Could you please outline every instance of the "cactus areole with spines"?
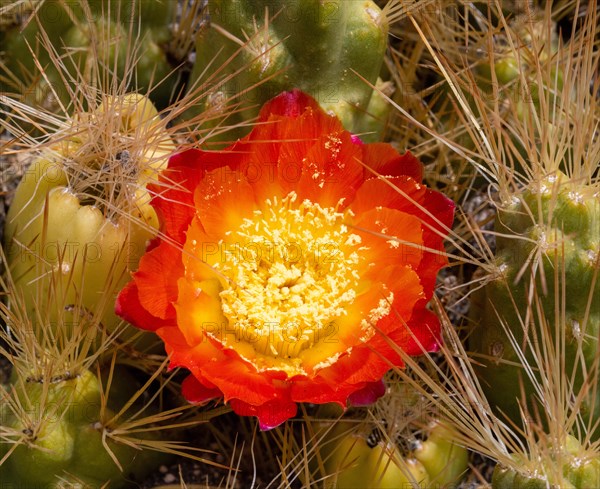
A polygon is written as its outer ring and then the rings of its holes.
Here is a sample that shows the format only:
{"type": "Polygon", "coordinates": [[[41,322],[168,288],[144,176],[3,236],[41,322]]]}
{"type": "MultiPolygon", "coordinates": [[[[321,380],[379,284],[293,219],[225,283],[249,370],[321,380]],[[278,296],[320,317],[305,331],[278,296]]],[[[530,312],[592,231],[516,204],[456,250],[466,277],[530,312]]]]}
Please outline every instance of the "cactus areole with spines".
{"type": "Polygon", "coordinates": [[[588,489],[600,487],[600,458],[596,455],[586,453],[577,439],[572,436],[567,436],[563,443],[550,447],[545,447],[550,449],[547,459],[542,462],[536,460],[534,464],[535,469],[531,470],[528,458],[521,454],[512,455],[515,464],[511,468],[498,463],[493,473],[492,482],[492,489],[545,489],[549,487],[553,488],[576,489],[588,489]]]}

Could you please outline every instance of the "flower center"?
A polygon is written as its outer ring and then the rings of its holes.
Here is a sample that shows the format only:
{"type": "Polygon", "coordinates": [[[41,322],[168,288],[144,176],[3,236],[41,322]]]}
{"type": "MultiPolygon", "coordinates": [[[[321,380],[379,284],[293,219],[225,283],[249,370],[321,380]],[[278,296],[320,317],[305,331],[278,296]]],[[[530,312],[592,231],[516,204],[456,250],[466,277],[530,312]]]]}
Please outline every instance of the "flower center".
{"type": "Polygon", "coordinates": [[[349,216],[330,208],[324,208],[307,200],[297,204],[297,195],[293,192],[284,198],[267,200],[263,210],[255,210],[253,218],[245,220],[236,231],[231,231],[221,244],[221,259],[214,267],[230,281],[230,287],[220,292],[223,313],[229,321],[229,327],[236,331],[236,341],[251,344],[254,350],[263,360],[263,367],[274,367],[273,359],[295,360],[301,352],[329,339],[336,330],[335,323],[337,319],[347,314],[346,308],[356,297],[359,280],[358,265],[362,261],[358,251],[361,241],[361,237],[350,232],[345,222],[349,216]]]}

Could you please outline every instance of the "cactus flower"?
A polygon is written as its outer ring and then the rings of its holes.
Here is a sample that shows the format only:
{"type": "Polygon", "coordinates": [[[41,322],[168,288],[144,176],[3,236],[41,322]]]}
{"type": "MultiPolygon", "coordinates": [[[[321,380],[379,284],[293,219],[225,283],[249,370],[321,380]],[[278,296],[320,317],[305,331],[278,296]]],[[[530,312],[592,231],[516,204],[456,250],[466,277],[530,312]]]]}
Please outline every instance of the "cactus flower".
{"type": "Polygon", "coordinates": [[[376,387],[390,366],[403,364],[398,349],[412,355],[437,348],[440,322],[424,307],[432,295],[437,271],[446,264],[442,242],[453,217],[454,205],[448,198],[421,185],[421,163],[407,151],[403,156],[386,143],[365,144],[344,129],[338,118],[325,113],[314,99],[299,91],[283,93],[264,105],[257,124],[249,135],[220,153],[189,150],[173,156],[159,183],[151,188],[156,195],[152,202],[161,221],[161,232],[141,259],[139,269],[117,298],[116,313],[138,327],[156,332],[164,341],[173,367],[185,367],[191,371],[182,388],[188,400],[199,403],[222,396],[238,414],[257,416],[263,429],[273,428],[296,414],[297,402],[346,404],[356,398],[364,403],[382,394],[376,387]]]}

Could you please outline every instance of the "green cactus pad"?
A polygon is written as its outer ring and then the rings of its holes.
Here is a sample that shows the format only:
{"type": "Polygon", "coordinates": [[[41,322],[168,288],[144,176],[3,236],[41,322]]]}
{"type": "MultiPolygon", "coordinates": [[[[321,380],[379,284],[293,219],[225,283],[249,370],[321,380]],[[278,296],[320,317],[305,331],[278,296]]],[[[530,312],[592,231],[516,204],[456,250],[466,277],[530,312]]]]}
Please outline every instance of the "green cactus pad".
{"type": "Polygon", "coordinates": [[[455,443],[453,431],[441,423],[434,423],[429,427],[427,440],[420,442],[415,450],[403,457],[398,447],[380,442],[373,447],[368,446],[366,438],[355,432],[355,425],[341,421],[327,434],[320,452],[325,464],[325,471],[328,475],[326,487],[341,489],[362,489],[366,487],[377,489],[394,489],[404,487],[412,487],[416,482],[421,488],[452,487],[460,482],[468,467],[468,453],[465,448],[455,443]]]}
{"type": "MultiPolygon", "coordinates": [[[[153,105],[144,96],[128,95],[114,100],[114,106],[107,102],[99,106],[94,113],[79,115],[83,119],[93,117],[92,121],[110,119],[112,132],[105,131],[98,140],[94,122],[74,123],[73,137],[56,136],[56,143],[35,154],[16,191],[5,225],[5,249],[18,296],[24,303],[36,330],[39,317],[36,311],[44,307],[43,320],[55,325],[87,323],[100,338],[100,325],[111,334],[123,322],[114,314],[114,298],[129,278],[129,272],[135,270],[148,242],[157,232],[158,220],[145,185],[156,180],[158,171],[164,166],[175,147],[153,105]],[[121,159],[115,160],[115,152],[133,154],[127,172],[121,159]],[[110,171],[102,170],[105,164],[114,164],[110,171]]],[[[126,336],[139,335],[139,331],[131,329],[126,336]]],[[[154,342],[149,334],[144,347],[154,342]]],[[[72,336],[69,330],[61,334],[67,338],[72,336]]]]}

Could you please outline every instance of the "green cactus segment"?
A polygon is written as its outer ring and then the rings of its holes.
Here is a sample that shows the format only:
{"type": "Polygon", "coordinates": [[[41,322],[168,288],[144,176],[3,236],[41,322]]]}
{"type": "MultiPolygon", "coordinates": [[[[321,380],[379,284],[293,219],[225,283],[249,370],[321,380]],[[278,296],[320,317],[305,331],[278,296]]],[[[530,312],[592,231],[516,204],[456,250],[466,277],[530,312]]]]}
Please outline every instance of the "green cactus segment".
{"type": "MultiPolygon", "coordinates": [[[[124,487],[126,480],[139,480],[164,460],[164,455],[154,451],[142,450],[113,438],[111,434],[118,426],[106,426],[102,420],[110,420],[121,407],[108,392],[108,405],[103,406],[100,383],[97,376],[85,370],[81,375],[56,379],[44,385],[44,381],[33,378],[21,383],[13,376],[10,386],[10,395],[7,390],[4,395],[18,397],[22,410],[17,413],[10,409],[8,403],[3,403],[0,409],[4,431],[24,434],[20,442],[5,461],[2,467],[2,482],[20,487],[53,487],[60,479],[70,479],[99,487],[108,482],[110,488],[124,487]]],[[[137,439],[156,440],[160,438],[153,432],[142,434],[136,433],[137,439]]],[[[127,376],[114,376],[112,383],[126,382],[127,376]]],[[[10,445],[3,442],[1,451],[6,453],[10,445]]]]}
{"type": "Polygon", "coordinates": [[[569,435],[564,448],[560,453],[554,453],[546,460],[542,462],[535,462],[535,469],[528,469],[533,465],[521,454],[512,456],[514,463],[510,468],[498,464],[494,471],[492,479],[492,489],[545,489],[549,487],[558,487],[568,489],[586,489],[600,487],[600,457],[586,455],[578,441],[569,435]]]}
{"type": "MultiPolygon", "coordinates": [[[[600,199],[596,189],[571,181],[561,173],[525,190],[517,201],[499,210],[495,229],[498,233],[496,255],[498,277],[485,285],[472,303],[472,318],[477,324],[470,338],[470,349],[485,356],[478,371],[489,401],[515,422],[521,422],[517,400],[521,398],[521,384],[525,389],[525,395],[529,400],[536,396],[532,383],[520,366],[521,360],[513,348],[506,327],[518,345],[524,345],[523,350],[530,365],[536,365],[532,352],[533,344],[541,338],[540,328],[546,328],[563,350],[554,353],[559,358],[565,358],[566,378],[574,378],[573,390],[576,396],[584,384],[583,372],[593,375],[597,355],[600,320],[600,281],[597,276],[600,259],[600,199]],[[528,310],[534,314],[530,319],[527,341],[524,341],[524,321],[528,310]],[[528,305],[528,300],[535,285],[539,304],[528,305]],[[583,353],[585,368],[581,368],[579,352],[583,353]]],[[[587,421],[591,415],[595,421],[600,418],[600,392],[590,391],[580,410],[587,421]]]]}
{"type": "MultiPolygon", "coordinates": [[[[64,292],[62,299],[64,305],[83,305],[89,312],[96,311],[102,314],[102,325],[110,331],[114,330],[120,322],[114,313],[111,300],[128,279],[126,271],[135,265],[143,253],[147,240],[152,238],[153,232],[135,225],[129,229],[107,220],[98,208],[88,205],[81,205],[79,198],[68,188],[64,173],[54,164],[44,159],[39,159],[30,167],[20,188],[19,200],[25,200],[35,184],[33,175],[40,175],[40,185],[32,192],[34,200],[26,207],[14,206],[15,211],[9,214],[6,236],[9,240],[8,257],[12,272],[17,279],[16,285],[30,305],[31,318],[35,318],[36,300],[42,300],[51,285],[57,293],[64,292]],[[45,228],[45,236],[40,235],[45,228]],[[47,190],[45,195],[40,192],[47,190]]],[[[63,311],[55,309],[51,314],[59,317],[63,311]]]]}
{"type": "MultiPolygon", "coordinates": [[[[27,93],[30,101],[38,105],[48,105],[48,97],[54,97],[52,90],[56,92],[62,103],[69,104],[70,96],[63,80],[65,70],[79,83],[82,78],[93,87],[112,79],[115,73],[119,82],[126,80],[127,90],[147,92],[152,88],[150,97],[161,108],[167,106],[172,97],[176,78],[165,49],[171,37],[171,23],[174,19],[177,3],[169,0],[91,0],[66,3],[61,0],[46,0],[40,3],[37,13],[23,30],[18,25],[4,33],[2,56],[0,60],[0,74],[12,81],[0,88],[9,92],[27,93]],[[51,55],[42,42],[46,36],[58,57],[62,57],[63,68],[59,71],[51,60],[51,55]],[[36,60],[43,69],[43,77],[36,65],[36,60]]],[[[104,91],[110,90],[111,86],[103,86],[104,91]]],[[[70,89],[77,92],[75,86],[70,89]]]]}
{"type": "Polygon", "coordinates": [[[468,467],[468,453],[465,448],[456,444],[453,440],[454,436],[453,432],[444,425],[440,423],[435,423],[430,429],[429,435],[426,441],[420,444],[415,450],[413,454],[414,458],[423,465],[431,481],[431,487],[443,487],[452,486],[459,483],[464,476],[468,467]]]}
{"type": "Polygon", "coordinates": [[[314,96],[324,109],[337,115],[347,129],[355,133],[377,131],[364,137],[377,140],[386,122],[388,107],[381,98],[360,76],[373,85],[377,84],[387,44],[388,24],[379,7],[373,1],[334,1],[302,0],[291,2],[280,0],[213,0],[209,5],[212,26],[198,39],[196,47],[196,60],[190,81],[192,88],[214,85],[213,74],[218,68],[220,76],[232,78],[214,87],[203,105],[195,108],[193,113],[209,110],[215,111],[223,100],[238,95],[234,101],[254,107],[227,119],[228,124],[253,118],[264,102],[283,91],[298,88],[314,96]]]}
{"type": "MultiPolygon", "coordinates": [[[[93,150],[90,156],[86,136],[81,132],[69,141],[60,141],[37,156],[25,174],[16,191],[13,203],[7,215],[5,231],[7,258],[16,287],[25,302],[33,322],[38,318],[36,310],[44,306],[47,316],[42,318],[58,325],[67,314],[70,305],[76,311],[68,322],[80,324],[81,314],[91,316],[111,333],[122,323],[114,313],[114,297],[129,279],[129,272],[135,270],[149,240],[155,236],[159,223],[144,185],[156,178],[157,171],[166,164],[168,155],[174,150],[174,144],[166,134],[152,129],[162,125],[153,106],[143,96],[125,96],[119,106],[120,114],[103,115],[106,105],[100,106],[96,115],[101,119],[108,117],[121,123],[120,132],[115,138],[127,141],[145,137],[142,149],[132,150],[127,175],[111,174],[102,169],[106,162],[101,158],[115,158],[104,150],[98,152],[99,142],[92,142],[93,150]],[[106,190],[97,182],[107,180],[106,190]],[[45,304],[49,297],[54,297],[50,304],[45,304]],[[146,128],[150,135],[143,135],[146,128]],[[106,199],[113,199],[109,206],[106,199]]],[[[116,143],[117,152],[123,149],[116,143]]],[[[132,329],[131,334],[140,334],[132,329]]]]}
{"type": "Polygon", "coordinates": [[[415,459],[403,460],[398,450],[394,447],[385,447],[380,443],[371,449],[363,437],[350,435],[343,438],[335,448],[333,453],[327,462],[326,470],[331,476],[326,483],[326,487],[332,489],[363,489],[367,487],[375,489],[394,489],[400,487],[411,487],[411,483],[416,483],[421,487],[427,487],[429,483],[429,477],[423,465],[415,459]]]}
{"type": "Polygon", "coordinates": [[[436,423],[431,427],[427,440],[419,443],[418,447],[407,456],[403,456],[397,447],[381,442],[371,448],[364,437],[355,433],[341,422],[326,437],[333,441],[324,444],[324,449],[320,451],[325,460],[325,471],[329,475],[325,487],[340,489],[361,489],[368,487],[375,489],[394,489],[402,487],[413,487],[416,483],[420,488],[450,487],[459,483],[468,469],[468,454],[466,449],[454,443],[452,431],[440,423],[436,423]]]}

